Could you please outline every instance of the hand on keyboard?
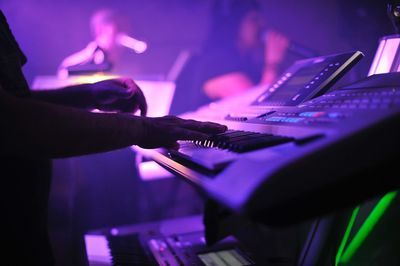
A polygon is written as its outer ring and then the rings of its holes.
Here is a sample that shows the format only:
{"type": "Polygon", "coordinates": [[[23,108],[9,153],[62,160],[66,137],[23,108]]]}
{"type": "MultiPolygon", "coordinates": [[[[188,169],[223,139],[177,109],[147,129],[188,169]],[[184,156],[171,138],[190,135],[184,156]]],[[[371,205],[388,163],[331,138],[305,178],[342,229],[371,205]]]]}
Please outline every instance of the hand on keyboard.
{"type": "Polygon", "coordinates": [[[155,148],[160,147],[173,148],[178,146],[177,140],[206,140],[211,135],[225,132],[228,128],[226,126],[210,122],[201,122],[193,120],[186,120],[172,116],[164,116],[166,117],[150,118],[141,118],[143,131],[141,133],[141,137],[138,145],[143,148],[155,148]]]}

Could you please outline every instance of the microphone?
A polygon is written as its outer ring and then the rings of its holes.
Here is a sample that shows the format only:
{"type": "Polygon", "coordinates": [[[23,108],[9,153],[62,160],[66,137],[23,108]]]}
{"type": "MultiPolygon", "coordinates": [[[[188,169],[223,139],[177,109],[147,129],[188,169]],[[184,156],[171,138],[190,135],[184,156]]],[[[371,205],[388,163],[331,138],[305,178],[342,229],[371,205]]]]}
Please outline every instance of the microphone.
{"type": "MultiPolygon", "coordinates": [[[[310,48],[298,43],[291,40],[289,40],[289,44],[287,48],[287,51],[303,58],[310,58],[319,56],[319,52],[318,54],[314,49],[310,48]]],[[[263,36],[261,38],[264,43],[266,43],[267,39],[268,31],[264,31],[261,36],[263,36]]]]}
{"type": "Polygon", "coordinates": [[[124,33],[119,33],[116,39],[117,43],[123,46],[133,50],[137,53],[140,54],[146,51],[147,49],[147,43],[143,41],[141,41],[129,36],[124,33]]]}

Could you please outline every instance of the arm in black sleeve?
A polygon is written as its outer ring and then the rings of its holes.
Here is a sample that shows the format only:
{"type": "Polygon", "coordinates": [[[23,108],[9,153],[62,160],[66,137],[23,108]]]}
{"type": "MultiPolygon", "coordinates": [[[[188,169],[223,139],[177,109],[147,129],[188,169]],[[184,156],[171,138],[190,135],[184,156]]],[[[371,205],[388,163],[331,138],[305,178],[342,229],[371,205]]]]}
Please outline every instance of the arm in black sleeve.
{"type": "Polygon", "coordinates": [[[1,154],[13,154],[25,156],[37,156],[49,158],[74,156],[98,152],[107,151],[139,143],[142,133],[141,118],[128,115],[109,114],[91,113],[87,111],[74,108],[55,105],[29,99],[24,99],[13,97],[0,88],[0,101],[1,145],[1,154]]]}
{"type": "Polygon", "coordinates": [[[95,103],[94,97],[92,92],[86,85],[79,85],[66,87],[61,89],[43,90],[39,90],[31,91],[32,98],[42,101],[61,105],[87,109],[92,109],[96,108],[95,103]]]}
{"type": "Polygon", "coordinates": [[[177,140],[205,140],[209,135],[224,132],[226,127],[215,123],[186,120],[170,116],[158,118],[152,118],[110,113],[92,113],[85,110],[46,103],[30,99],[23,99],[12,96],[0,87],[0,156],[7,155],[14,155],[49,158],[74,156],[107,151],[133,145],[138,145],[144,148],[169,147],[174,147],[177,140]]]}

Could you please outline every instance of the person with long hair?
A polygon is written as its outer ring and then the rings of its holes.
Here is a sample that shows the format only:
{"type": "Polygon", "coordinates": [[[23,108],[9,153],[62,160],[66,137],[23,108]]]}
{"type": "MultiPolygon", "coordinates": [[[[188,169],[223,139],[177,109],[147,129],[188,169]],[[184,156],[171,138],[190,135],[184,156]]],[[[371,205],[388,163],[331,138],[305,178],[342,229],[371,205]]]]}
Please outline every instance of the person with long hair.
{"type": "Polygon", "coordinates": [[[211,101],[217,100],[239,94],[261,84],[267,85],[273,82],[279,73],[279,67],[284,57],[289,44],[289,39],[277,31],[271,30],[267,31],[261,5],[255,0],[215,0],[212,6],[209,32],[204,42],[201,52],[193,56],[181,73],[176,82],[176,98],[173,106],[174,114],[194,109],[211,101]]]}

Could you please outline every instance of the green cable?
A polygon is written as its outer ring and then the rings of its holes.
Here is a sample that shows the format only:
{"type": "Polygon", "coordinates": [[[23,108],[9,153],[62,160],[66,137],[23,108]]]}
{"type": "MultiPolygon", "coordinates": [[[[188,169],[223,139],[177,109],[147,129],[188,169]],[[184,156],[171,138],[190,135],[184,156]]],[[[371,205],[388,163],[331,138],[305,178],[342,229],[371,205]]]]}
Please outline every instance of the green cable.
{"type": "Polygon", "coordinates": [[[373,229],[397,194],[398,192],[394,191],[388,193],[382,197],[366,219],[360,228],[357,232],[345,251],[343,252],[345,246],[359,210],[359,206],[354,210],[352,216],[348,225],[346,231],[339,248],[335,261],[335,265],[341,263],[345,264],[349,262],[354,255],[370,233],[373,229]]]}
{"type": "Polygon", "coordinates": [[[335,258],[335,266],[338,266],[344,249],[349,237],[357,216],[360,209],[360,208],[358,205],[353,211],[349,222],[342,240],[339,247],[338,251],[335,258]]]}

